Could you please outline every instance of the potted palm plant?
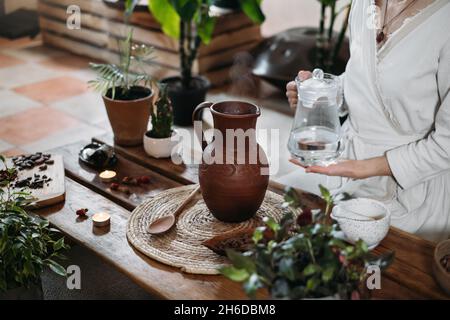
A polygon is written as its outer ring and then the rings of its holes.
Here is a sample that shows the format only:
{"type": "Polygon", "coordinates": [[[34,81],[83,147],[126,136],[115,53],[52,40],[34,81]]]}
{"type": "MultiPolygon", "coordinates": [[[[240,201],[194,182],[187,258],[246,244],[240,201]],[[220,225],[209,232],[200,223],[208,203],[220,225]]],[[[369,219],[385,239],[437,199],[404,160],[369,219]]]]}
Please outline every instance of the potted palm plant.
{"type": "MultiPolygon", "coordinates": [[[[215,23],[215,19],[209,13],[212,0],[196,0],[192,1],[178,0],[149,0],[149,9],[157,21],[161,24],[163,32],[179,41],[179,52],[181,73],[180,76],[166,78],[160,81],[168,85],[168,93],[173,105],[174,113],[174,123],[177,125],[186,126],[192,124],[192,113],[195,107],[205,100],[206,93],[211,83],[204,77],[193,75],[193,64],[197,57],[198,51],[201,43],[208,44],[211,40],[213,34],[215,23]]],[[[240,0],[241,5],[247,15],[254,21],[259,23],[264,20],[264,16],[261,11],[260,4],[261,0],[240,0]]]]}
{"type": "Polygon", "coordinates": [[[103,64],[91,63],[90,66],[98,74],[97,79],[89,81],[89,84],[97,91],[101,92],[114,135],[114,140],[118,145],[127,146],[133,146],[142,144],[142,138],[147,129],[149,119],[153,93],[151,87],[152,80],[150,76],[143,71],[137,74],[131,72],[132,65],[136,65],[136,69],[141,70],[143,62],[153,58],[153,49],[144,45],[137,45],[133,44],[132,39],[133,32],[131,28],[124,39],[118,41],[120,63],[118,65],[114,64],[103,64]]]}
{"type": "Polygon", "coordinates": [[[147,131],[144,137],[144,148],[147,154],[156,158],[165,158],[170,157],[179,141],[179,136],[176,130],[172,128],[173,120],[173,114],[171,101],[169,99],[166,85],[160,84],[159,97],[151,111],[151,120],[152,126],[151,130],[147,131]]]}
{"type": "Polygon", "coordinates": [[[15,191],[12,187],[17,179],[17,170],[13,168],[8,168],[4,158],[0,155],[3,168],[0,172],[0,300],[11,299],[43,299],[41,283],[41,275],[44,269],[48,267],[56,273],[62,276],[66,276],[66,270],[56,261],[62,257],[61,252],[69,247],[64,242],[64,238],[59,235],[59,231],[50,227],[48,221],[27,213],[24,208],[30,199],[28,193],[15,191]]]}

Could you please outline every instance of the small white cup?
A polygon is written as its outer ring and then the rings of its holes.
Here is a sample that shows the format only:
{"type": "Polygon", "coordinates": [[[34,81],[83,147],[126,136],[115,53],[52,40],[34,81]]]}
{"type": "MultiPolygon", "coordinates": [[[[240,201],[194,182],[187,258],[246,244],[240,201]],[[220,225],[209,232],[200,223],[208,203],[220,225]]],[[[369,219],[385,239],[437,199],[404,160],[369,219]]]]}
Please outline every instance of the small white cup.
{"type": "Polygon", "coordinates": [[[341,202],[332,209],[331,217],[337,221],[346,238],[349,242],[354,243],[360,239],[364,241],[368,246],[371,249],[375,248],[384,238],[388,234],[390,223],[390,211],[383,203],[372,199],[364,198],[359,198],[341,202]]]}

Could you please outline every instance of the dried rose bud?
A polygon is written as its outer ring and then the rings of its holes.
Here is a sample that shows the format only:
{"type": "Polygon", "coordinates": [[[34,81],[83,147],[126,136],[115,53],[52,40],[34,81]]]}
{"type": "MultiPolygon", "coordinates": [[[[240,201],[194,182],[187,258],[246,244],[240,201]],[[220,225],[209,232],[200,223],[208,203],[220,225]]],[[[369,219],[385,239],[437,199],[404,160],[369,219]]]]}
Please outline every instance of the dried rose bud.
{"type": "Polygon", "coordinates": [[[81,217],[87,216],[86,215],[88,211],[88,209],[86,208],[81,208],[83,209],[79,209],[76,211],[76,215],[77,215],[81,217]]]}
{"type": "Polygon", "coordinates": [[[300,226],[305,226],[310,225],[313,221],[312,217],[312,213],[311,209],[307,208],[305,208],[301,211],[303,212],[297,217],[297,224],[300,226]]]}
{"type": "Polygon", "coordinates": [[[339,260],[342,265],[347,266],[348,264],[347,258],[343,255],[341,253],[339,256],[339,260]]]}
{"type": "Polygon", "coordinates": [[[151,179],[150,178],[149,176],[142,176],[138,178],[137,181],[140,184],[149,184],[151,179]]]}
{"type": "Polygon", "coordinates": [[[110,184],[110,189],[115,191],[119,189],[120,185],[118,183],[114,183],[114,182],[110,184]]]}

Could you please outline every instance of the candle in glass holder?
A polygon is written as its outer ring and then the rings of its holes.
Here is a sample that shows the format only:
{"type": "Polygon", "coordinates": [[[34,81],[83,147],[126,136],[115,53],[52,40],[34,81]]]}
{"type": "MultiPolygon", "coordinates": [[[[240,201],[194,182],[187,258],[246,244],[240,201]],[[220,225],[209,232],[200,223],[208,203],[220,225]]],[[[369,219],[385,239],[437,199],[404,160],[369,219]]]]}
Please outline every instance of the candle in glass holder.
{"type": "Polygon", "coordinates": [[[114,180],[115,179],[117,175],[115,171],[107,170],[105,170],[99,174],[100,179],[104,182],[110,182],[114,180]]]}
{"type": "Polygon", "coordinates": [[[107,226],[110,224],[110,216],[108,213],[104,212],[100,212],[95,214],[92,216],[92,219],[94,226],[98,227],[102,227],[107,226]]]}

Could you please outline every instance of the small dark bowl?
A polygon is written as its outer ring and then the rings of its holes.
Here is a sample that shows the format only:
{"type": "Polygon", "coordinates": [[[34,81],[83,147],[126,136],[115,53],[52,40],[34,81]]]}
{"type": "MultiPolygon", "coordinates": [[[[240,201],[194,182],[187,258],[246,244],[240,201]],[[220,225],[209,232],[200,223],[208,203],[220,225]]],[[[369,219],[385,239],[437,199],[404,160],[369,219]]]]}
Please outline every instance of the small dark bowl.
{"type": "Polygon", "coordinates": [[[115,154],[113,149],[109,146],[95,142],[92,142],[81,149],[79,153],[79,161],[85,165],[95,169],[103,169],[110,168],[116,165],[118,160],[115,154]]]}

